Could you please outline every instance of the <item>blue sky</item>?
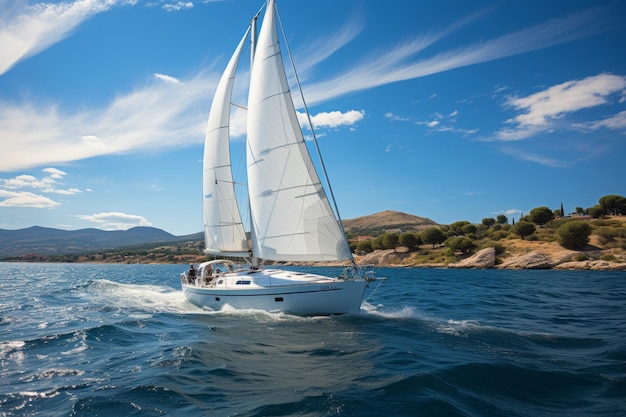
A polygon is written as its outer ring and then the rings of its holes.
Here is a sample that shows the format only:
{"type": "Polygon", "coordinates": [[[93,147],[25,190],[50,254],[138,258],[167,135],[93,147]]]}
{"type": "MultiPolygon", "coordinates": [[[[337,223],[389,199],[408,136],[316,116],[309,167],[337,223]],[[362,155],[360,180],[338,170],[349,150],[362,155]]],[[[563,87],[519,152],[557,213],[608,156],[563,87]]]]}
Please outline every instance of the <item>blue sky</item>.
{"type": "MultiPolygon", "coordinates": [[[[353,218],[389,209],[423,216],[445,225],[461,219],[475,222],[504,213],[511,220],[539,205],[557,209],[562,202],[566,212],[593,206],[603,194],[626,194],[623,168],[626,146],[626,5],[623,1],[419,1],[319,0],[312,2],[277,0],[279,13],[292,51],[342,218],[353,218]]],[[[214,88],[250,17],[261,7],[262,1],[77,0],[69,1],[3,0],[0,4],[0,228],[17,229],[37,225],[71,230],[89,227],[111,230],[152,225],[179,236],[201,231],[201,158],[205,126],[214,88]]],[[[243,129],[237,122],[238,132],[233,138],[233,154],[242,149],[243,129]]]]}

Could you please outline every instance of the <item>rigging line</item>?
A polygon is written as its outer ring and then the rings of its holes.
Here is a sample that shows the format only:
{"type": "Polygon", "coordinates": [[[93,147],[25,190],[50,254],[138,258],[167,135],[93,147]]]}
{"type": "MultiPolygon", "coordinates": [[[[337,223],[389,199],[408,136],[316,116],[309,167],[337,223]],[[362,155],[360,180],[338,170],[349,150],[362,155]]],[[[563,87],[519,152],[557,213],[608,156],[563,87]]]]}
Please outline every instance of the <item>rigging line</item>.
{"type": "MultiPolygon", "coordinates": [[[[308,123],[312,134],[314,144],[319,157],[321,166],[328,188],[329,193],[333,204],[339,227],[347,243],[346,234],[341,217],[334,194],[325,165],[318,142],[306,101],[303,92],[299,78],[287,39],[280,15],[279,16],[277,5],[274,3],[277,18],[281,31],[292,68],[303,104],[307,118],[308,123]]],[[[357,264],[356,263],[354,258],[351,253],[351,259],[353,264],[357,264]]]]}
{"type": "Polygon", "coordinates": [[[369,295],[365,301],[367,302],[373,295],[378,289],[382,284],[384,282],[381,280],[377,286],[369,295]]]}

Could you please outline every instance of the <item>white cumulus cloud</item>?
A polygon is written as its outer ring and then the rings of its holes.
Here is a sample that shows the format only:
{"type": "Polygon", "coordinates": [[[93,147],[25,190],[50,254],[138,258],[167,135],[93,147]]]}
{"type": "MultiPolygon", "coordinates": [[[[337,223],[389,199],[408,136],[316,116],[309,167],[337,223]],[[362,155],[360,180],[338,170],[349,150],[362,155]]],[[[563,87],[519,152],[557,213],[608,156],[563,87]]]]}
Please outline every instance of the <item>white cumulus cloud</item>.
{"type": "Polygon", "coordinates": [[[11,191],[0,189],[0,206],[5,207],[43,208],[52,208],[62,204],[57,202],[56,202],[47,197],[30,192],[16,191],[11,191]]]}
{"type": "Polygon", "coordinates": [[[190,9],[194,7],[194,6],[193,2],[187,1],[189,2],[180,1],[176,1],[178,2],[169,3],[162,5],[162,9],[169,12],[178,11],[185,9],[190,9]]]}
{"type": "Polygon", "coordinates": [[[67,174],[63,171],[53,168],[45,168],[41,171],[49,175],[39,178],[33,175],[24,174],[5,179],[0,178],[0,206],[15,207],[51,208],[62,204],[47,197],[39,193],[47,193],[65,195],[73,195],[83,192],[77,188],[62,188],[63,183],[58,182],[67,174]]]}
{"type": "Polygon", "coordinates": [[[119,212],[105,212],[88,215],[77,215],[78,218],[99,224],[101,229],[106,230],[126,230],[133,227],[142,226],[149,226],[153,225],[143,216],[130,214],[119,212]]]}
{"type": "MultiPolygon", "coordinates": [[[[358,110],[350,110],[346,112],[335,111],[327,112],[320,112],[310,117],[314,128],[328,127],[333,128],[341,126],[349,126],[355,124],[364,118],[365,112],[364,110],[356,111],[358,110]]],[[[308,126],[308,121],[305,114],[298,113],[298,117],[301,125],[308,126]]]]}

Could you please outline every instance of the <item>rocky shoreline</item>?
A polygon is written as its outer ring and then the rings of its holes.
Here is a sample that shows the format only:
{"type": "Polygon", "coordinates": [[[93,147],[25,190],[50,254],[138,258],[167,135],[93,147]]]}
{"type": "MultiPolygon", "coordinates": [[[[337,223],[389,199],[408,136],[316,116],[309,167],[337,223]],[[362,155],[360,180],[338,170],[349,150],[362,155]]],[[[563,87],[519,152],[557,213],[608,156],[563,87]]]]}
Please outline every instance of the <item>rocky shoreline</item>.
{"type": "Polygon", "coordinates": [[[512,257],[508,259],[500,264],[496,264],[495,248],[487,248],[480,251],[473,256],[464,260],[448,265],[451,268],[483,268],[506,269],[550,269],[573,270],[622,270],[626,271],[626,263],[598,260],[573,261],[568,258],[554,259],[540,252],[534,251],[512,257]]]}
{"type": "Polygon", "coordinates": [[[472,255],[452,263],[415,263],[415,254],[404,252],[404,253],[392,250],[379,250],[357,258],[357,262],[361,264],[371,264],[381,267],[445,268],[474,269],[548,269],[571,270],[626,271],[626,262],[613,261],[600,259],[602,254],[617,252],[623,258],[623,250],[615,251],[591,247],[586,251],[576,251],[565,249],[554,242],[522,242],[508,246],[504,255],[497,256],[495,248],[491,247],[483,249],[472,255]],[[588,259],[576,260],[580,254],[584,254],[588,259]]]}

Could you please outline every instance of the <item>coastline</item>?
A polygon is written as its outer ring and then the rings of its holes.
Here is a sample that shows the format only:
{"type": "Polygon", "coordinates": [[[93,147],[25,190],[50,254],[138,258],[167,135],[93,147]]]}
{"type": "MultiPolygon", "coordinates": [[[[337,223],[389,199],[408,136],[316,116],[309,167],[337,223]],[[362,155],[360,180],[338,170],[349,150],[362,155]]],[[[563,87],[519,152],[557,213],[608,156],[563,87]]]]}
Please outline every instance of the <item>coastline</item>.
{"type": "MultiPolygon", "coordinates": [[[[565,249],[556,242],[521,240],[523,239],[506,239],[498,242],[504,249],[497,255],[495,247],[489,247],[467,255],[459,255],[447,262],[425,261],[424,253],[442,253],[444,247],[432,248],[423,246],[417,251],[409,251],[406,247],[384,250],[379,250],[355,257],[356,264],[373,265],[379,267],[420,268],[473,269],[543,269],[613,271],[626,271],[626,250],[613,246],[603,245],[596,237],[592,237],[587,247],[579,251],[565,249]]],[[[159,257],[153,254],[123,252],[75,255],[64,257],[30,255],[12,259],[6,259],[1,262],[31,262],[117,264],[178,264],[201,263],[209,258],[198,253],[174,254],[173,248],[161,247],[159,257]]],[[[350,262],[282,262],[275,265],[304,266],[331,266],[336,267],[349,266],[350,262]]]]}

